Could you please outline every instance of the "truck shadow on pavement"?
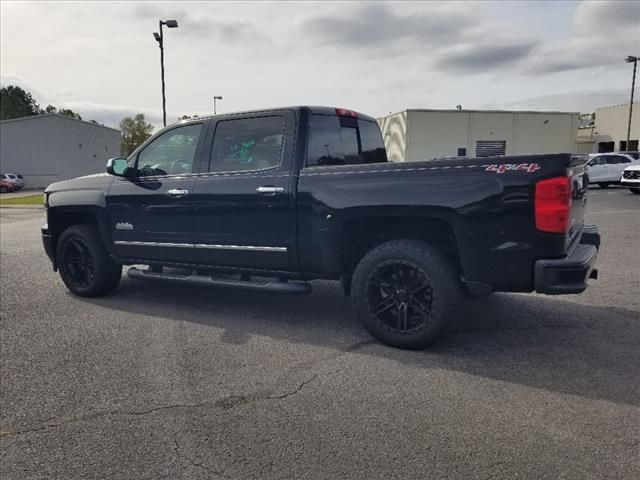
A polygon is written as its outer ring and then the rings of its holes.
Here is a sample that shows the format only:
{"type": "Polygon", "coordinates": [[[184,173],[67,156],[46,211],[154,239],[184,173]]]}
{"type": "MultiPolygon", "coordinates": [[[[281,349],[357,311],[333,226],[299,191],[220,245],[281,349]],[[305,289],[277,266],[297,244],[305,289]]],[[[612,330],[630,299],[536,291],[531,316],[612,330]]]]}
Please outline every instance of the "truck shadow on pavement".
{"type": "Polygon", "coordinates": [[[426,351],[405,351],[387,347],[373,340],[360,325],[348,299],[344,298],[338,285],[330,282],[314,282],[314,291],[309,297],[281,296],[224,289],[212,289],[124,280],[119,288],[108,297],[83,300],[106,308],[178,322],[191,322],[223,330],[220,341],[244,345],[254,335],[290,342],[303,343],[355,354],[380,356],[415,368],[444,369],[552,391],[640,407],[640,380],[638,376],[640,361],[640,313],[620,308],[595,307],[549,297],[513,294],[495,294],[488,298],[469,300],[452,334],[426,351]]]}

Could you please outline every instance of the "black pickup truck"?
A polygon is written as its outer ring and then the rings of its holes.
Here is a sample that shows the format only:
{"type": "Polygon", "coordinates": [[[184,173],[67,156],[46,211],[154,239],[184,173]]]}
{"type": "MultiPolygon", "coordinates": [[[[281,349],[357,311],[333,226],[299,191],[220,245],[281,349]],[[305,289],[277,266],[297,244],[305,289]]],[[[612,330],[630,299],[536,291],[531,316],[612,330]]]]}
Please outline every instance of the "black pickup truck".
{"type": "Polygon", "coordinates": [[[68,288],[79,296],[97,296],[114,290],[120,282],[123,265],[143,265],[127,269],[128,277],[305,295],[311,291],[310,279],[340,280],[367,331],[385,343],[403,348],[421,348],[433,342],[452,322],[464,297],[498,292],[581,293],[588,278],[596,278],[595,262],[601,239],[596,226],[583,224],[588,182],[587,159],[568,154],[446,159],[405,163],[389,163],[376,119],[346,109],[306,106],[231,114],[180,122],[161,130],[127,158],[110,159],[105,173],[54,183],[46,189],[47,224],[42,231],[45,250],[68,288]]]}

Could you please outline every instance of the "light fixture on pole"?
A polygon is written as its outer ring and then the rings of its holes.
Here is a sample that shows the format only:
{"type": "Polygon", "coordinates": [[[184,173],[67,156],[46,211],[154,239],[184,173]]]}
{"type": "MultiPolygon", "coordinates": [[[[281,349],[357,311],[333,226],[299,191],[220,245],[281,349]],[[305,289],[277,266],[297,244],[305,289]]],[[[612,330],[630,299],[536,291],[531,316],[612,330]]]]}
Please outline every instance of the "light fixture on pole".
{"type": "Polygon", "coordinates": [[[224,98],[221,96],[214,96],[213,99],[214,114],[215,116],[217,112],[216,105],[217,100],[221,100],[224,98]]]}
{"type": "Polygon", "coordinates": [[[632,114],[634,94],[635,82],[638,56],[629,56],[624,60],[628,63],[633,63],[634,65],[633,70],[631,92],[629,110],[628,128],[627,133],[625,148],[626,151],[630,151],[630,134],[631,130],[632,114]]]}
{"type": "Polygon", "coordinates": [[[161,68],[162,97],[163,113],[163,125],[166,126],[166,104],[165,89],[164,66],[164,56],[163,33],[163,25],[165,25],[169,28],[177,28],[179,23],[175,20],[165,20],[167,21],[159,20],[159,33],[154,31],[153,35],[156,41],[158,42],[160,50],[161,68]]]}

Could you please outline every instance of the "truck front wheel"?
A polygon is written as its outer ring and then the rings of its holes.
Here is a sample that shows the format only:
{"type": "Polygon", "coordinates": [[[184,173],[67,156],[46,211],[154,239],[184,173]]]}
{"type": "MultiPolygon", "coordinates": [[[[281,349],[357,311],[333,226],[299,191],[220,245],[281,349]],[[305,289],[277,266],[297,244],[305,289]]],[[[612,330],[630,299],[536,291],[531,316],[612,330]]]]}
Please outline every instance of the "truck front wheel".
{"type": "Polygon", "coordinates": [[[409,349],[422,349],[433,343],[452,325],[458,308],[464,300],[464,293],[455,269],[446,257],[427,243],[414,240],[393,240],[380,245],[367,253],[356,267],[352,284],[352,301],[365,328],[376,338],[387,345],[409,349]]]}
{"type": "Polygon", "coordinates": [[[57,263],[62,280],[70,291],[78,296],[89,297],[95,297],[109,292],[116,288],[120,281],[122,273],[122,266],[114,262],[109,256],[104,246],[100,235],[96,227],[92,225],[84,224],[71,226],[62,233],[57,243],[56,254],[57,263]]]}

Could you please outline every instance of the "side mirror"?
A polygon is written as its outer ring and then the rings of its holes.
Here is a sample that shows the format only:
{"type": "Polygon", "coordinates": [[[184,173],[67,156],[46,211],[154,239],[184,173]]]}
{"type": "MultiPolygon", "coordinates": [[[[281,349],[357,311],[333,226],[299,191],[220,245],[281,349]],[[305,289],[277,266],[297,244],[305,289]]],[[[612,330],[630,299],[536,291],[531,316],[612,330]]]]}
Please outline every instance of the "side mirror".
{"type": "Polygon", "coordinates": [[[124,158],[112,158],[108,160],[106,167],[106,172],[111,175],[126,177],[127,170],[129,169],[128,160],[124,158]]]}

